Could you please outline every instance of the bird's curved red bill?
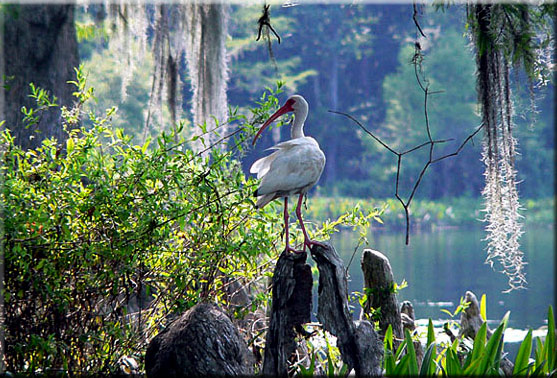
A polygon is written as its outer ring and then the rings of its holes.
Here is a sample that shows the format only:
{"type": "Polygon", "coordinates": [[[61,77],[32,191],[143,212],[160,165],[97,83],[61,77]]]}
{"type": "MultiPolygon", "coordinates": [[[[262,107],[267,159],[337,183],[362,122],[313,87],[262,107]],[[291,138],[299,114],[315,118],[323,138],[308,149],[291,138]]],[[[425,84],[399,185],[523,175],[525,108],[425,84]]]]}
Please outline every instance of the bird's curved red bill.
{"type": "Polygon", "coordinates": [[[291,106],[293,105],[295,101],[291,99],[290,99],[267,120],[261,127],[255,136],[253,140],[252,145],[254,145],[257,139],[268,126],[279,117],[284,114],[290,112],[294,111],[293,107],[291,106]]]}

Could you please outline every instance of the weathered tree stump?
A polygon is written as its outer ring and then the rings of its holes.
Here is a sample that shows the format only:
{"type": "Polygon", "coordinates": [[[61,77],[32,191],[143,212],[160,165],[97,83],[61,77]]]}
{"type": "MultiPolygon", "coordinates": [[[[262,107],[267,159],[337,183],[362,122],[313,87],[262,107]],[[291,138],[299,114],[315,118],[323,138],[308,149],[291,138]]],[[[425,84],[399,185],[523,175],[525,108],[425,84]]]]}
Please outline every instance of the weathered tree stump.
{"type": "MultiPolygon", "coordinates": [[[[465,301],[469,303],[469,306],[461,313],[460,324],[459,337],[468,337],[474,340],[478,331],[484,322],[480,314],[480,307],[476,296],[472,291],[467,291],[465,295],[465,301]]],[[[507,357],[503,357],[500,362],[500,366],[506,376],[511,376],[513,371],[514,365],[507,357]]],[[[486,324],[487,330],[487,335],[486,340],[489,340],[493,332],[486,324]]]]}
{"type": "Polygon", "coordinates": [[[282,376],[287,376],[288,372],[287,361],[296,349],[295,337],[296,333],[295,329],[303,324],[311,321],[312,295],[312,282],[311,268],[306,262],[307,254],[292,254],[284,251],[278,259],[273,275],[272,302],[269,326],[267,332],[263,368],[263,375],[282,376]]]}
{"type": "Polygon", "coordinates": [[[366,314],[370,314],[371,308],[380,309],[379,324],[380,328],[383,334],[391,324],[394,336],[399,339],[403,339],[403,330],[401,317],[396,296],[394,292],[394,280],[391,266],[388,259],[381,252],[369,249],[365,249],[362,254],[361,265],[364,276],[364,281],[365,289],[368,294],[366,305],[362,310],[360,318],[363,319],[366,314]]]}
{"type": "MultiPolygon", "coordinates": [[[[401,309],[400,309],[402,325],[404,330],[408,329],[411,334],[416,330],[415,323],[415,315],[413,306],[410,301],[404,301],[401,305],[401,309]]],[[[423,348],[420,341],[415,341],[413,342],[418,364],[419,369],[422,363],[424,353],[423,348]]]]}
{"type": "Polygon", "coordinates": [[[401,319],[403,327],[403,330],[407,329],[411,332],[415,330],[415,316],[413,306],[410,301],[405,301],[403,302],[402,302],[400,311],[401,315],[401,319]]]}
{"type": "MultiPolygon", "coordinates": [[[[462,336],[468,337],[474,340],[478,331],[484,322],[480,314],[480,307],[477,298],[473,292],[467,291],[465,295],[465,301],[469,303],[469,306],[461,313],[460,324],[459,337],[462,336]]],[[[490,338],[492,334],[492,330],[486,324],[487,328],[487,338],[490,338]]]]}
{"type": "Polygon", "coordinates": [[[248,375],[253,373],[249,352],[241,336],[227,315],[214,304],[208,303],[200,303],[186,312],[167,328],[156,336],[150,343],[147,349],[145,359],[146,373],[148,377],[174,377],[220,375],[248,375]]]}
{"type": "Polygon", "coordinates": [[[319,270],[318,307],[317,317],[326,330],[337,337],[337,345],[341,353],[344,362],[349,366],[349,370],[354,368],[356,376],[372,376],[381,374],[381,368],[380,364],[383,346],[372,324],[366,320],[354,322],[350,313],[348,303],[347,277],[345,268],[343,263],[333,247],[328,244],[325,248],[315,244],[311,250],[312,256],[316,262],[319,270]]]}

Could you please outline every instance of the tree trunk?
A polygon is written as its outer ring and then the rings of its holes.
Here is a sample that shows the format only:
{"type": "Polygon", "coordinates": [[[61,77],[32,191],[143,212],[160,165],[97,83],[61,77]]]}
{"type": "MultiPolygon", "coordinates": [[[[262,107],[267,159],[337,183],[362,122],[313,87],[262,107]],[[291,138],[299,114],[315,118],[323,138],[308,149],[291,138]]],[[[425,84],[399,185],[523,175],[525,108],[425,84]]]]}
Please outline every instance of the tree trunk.
{"type": "MultiPolygon", "coordinates": [[[[401,315],[401,319],[404,330],[408,329],[411,334],[416,330],[415,323],[415,317],[414,310],[413,306],[410,301],[404,301],[401,305],[401,310],[400,308],[401,315]]],[[[416,341],[413,341],[418,367],[421,368],[422,363],[424,354],[422,346],[420,340],[416,341]]]]}
{"type": "MultiPolygon", "coordinates": [[[[460,322],[461,326],[459,330],[459,337],[465,336],[474,339],[478,331],[484,322],[484,321],[481,317],[479,304],[477,298],[473,292],[467,291],[465,295],[465,301],[469,303],[469,306],[463,311],[461,315],[460,322]]],[[[486,324],[487,330],[487,339],[491,338],[492,332],[486,324]]]]}
{"type": "Polygon", "coordinates": [[[365,319],[354,323],[348,304],[347,278],[346,270],[342,261],[332,246],[321,247],[317,245],[311,249],[312,256],[316,262],[319,270],[318,309],[317,317],[322,324],[324,329],[337,337],[337,345],[341,353],[344,362],[349,366],[349,370],[354,369],[356,376],[377,376],[381,374],[381,359],[383,346],[372,324],[365,319]]]}
{"type": "Polygon", "coordinates": [[[22,4],[5,6],[3,44],[4,70],[3,74],[6,78],[5,87],[1,89],[5,92],[2,118],[6,120],[5,126],[12,131],[17,143],[24,149],[35,148],[46,138],[54,137],[61,141],[65,140],[66,136],[62,128],[60,107],[54,107],[47,110],[42,114],[38,123],[26,129],[22,121],[23,116],[20,110],[23,106],[30,108],[36,107],[36,101],[29,97],[29,83],[44,89],[57,98],[56,104],[71,107],[74,99],[72,94],[75,90],[75,86],[66,82],[76,78],[74,68],[79,65],[78,48],[74,23],[74,5],[26,5],[22,4]]]}
{"type": "Polygon", "coordinates": [[[403,339],[403,333],[401,316],[394,290],[394,282],[392,270],[388,259],[382,253],[369,249],[363,250],[361,264],[364,275],[365,290],[369,293],[365,306],[362,310],[361,318],[366,314],[370,315],[371,309],[380,309],[379,326],[383,334],[390,324],[397,339],[403,339]]]}
{"type": "Polygon", "coordinates": [[[306,262],[306,254],[297,255],[283,252],[278,260],[273,274],[272,303],[269,327],[267,332],[263,370],[263,375],[276,376],[288,376],[288,370],[287,361],[295,350],[296,346],[295,338],[296,334],[295,329],[311,320],[312,296],[312,281],[311,268],[306,262]]]}

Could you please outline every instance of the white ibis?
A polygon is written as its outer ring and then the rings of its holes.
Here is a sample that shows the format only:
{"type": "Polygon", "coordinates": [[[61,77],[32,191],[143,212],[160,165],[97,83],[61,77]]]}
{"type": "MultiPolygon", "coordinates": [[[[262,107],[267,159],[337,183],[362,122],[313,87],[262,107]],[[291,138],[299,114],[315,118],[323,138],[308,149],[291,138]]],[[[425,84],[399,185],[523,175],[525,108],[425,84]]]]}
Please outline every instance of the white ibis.
{"type": "Polygon", "coordinates": [[[301,208],[303,197],[312,186],[320,179],[325,163],[325,156],[315,139],[305,136],[303,130],[304,123],[308,114],[308,104],[302,96],[298,95],[290,96],[285,104],[263,124],[253,140],[253,144],[269,124],[285,113],[294,112],[294,118],[291,128],[291,140],[279,143],[269,149],[276,151],[269,155],[256,161],[250,168],[250,172],[257,174],[257,178],[262,180],[255,194],[257,198],[256,207],[261,208],[276,198],[284,197],[284,213],[286,250],[298,253],[304,253],[306,248],[319,243],[310,239],[301,216],[301,208]],[[288,195],[299,194],[296,212],[304,237],[303,251],[297,251],[289,246],[288,216],[288,195]]]}

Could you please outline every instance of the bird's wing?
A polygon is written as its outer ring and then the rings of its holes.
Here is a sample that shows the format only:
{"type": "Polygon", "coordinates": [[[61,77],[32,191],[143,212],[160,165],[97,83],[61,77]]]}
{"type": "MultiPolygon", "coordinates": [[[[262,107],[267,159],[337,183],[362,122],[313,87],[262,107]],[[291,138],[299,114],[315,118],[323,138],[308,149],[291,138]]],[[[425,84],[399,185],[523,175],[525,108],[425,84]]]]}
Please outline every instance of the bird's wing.
{"type": "Polygon", "coordinates": [[[276,150],[272,154],[262,158],[253,163],[250,169],[250,173],[257,174],[258,179],[262,178],[269,170],[271,165],[276,158],[281,154],[285,153],[293,148],[307,144],[307,141],[301,140],[302,138],[291,140],[279,143],[265,150],[276,150]]]}
{"type": "Polygon", "coordinates": [[[305,146],[312,145],[316,147],[319,147],[317,143],[314,138],[308,137],[304,137],[302,138],[297,138],[281,142],[272,147],[269,148],[269,150],[273,149],[277,150],[281,149],[282,150],[286,150],[300,146],[305,146]]]}
{"type": "Polygon", "coordinates": [[[253,163],[250,169],[250,173],[257,174],[257,178],[259,179],[263,177],[269,170],[272,163],[278,155],[278,153],[281,151],[279,150],[267,156],[257,160],[257,161],[253,163]]]}
{"type": "Polygon", "coordinates": [[[300,145],[287,149],[282,148],[274,153],[273,157],[257,191],[258,195],[264,195],[272,193],[292,193],[312,185],[318,180],[323,170],[325,159],[321,151],[313,145],[300,145]]]}

